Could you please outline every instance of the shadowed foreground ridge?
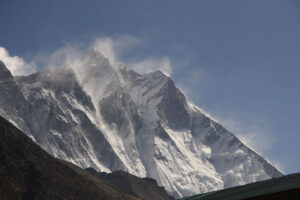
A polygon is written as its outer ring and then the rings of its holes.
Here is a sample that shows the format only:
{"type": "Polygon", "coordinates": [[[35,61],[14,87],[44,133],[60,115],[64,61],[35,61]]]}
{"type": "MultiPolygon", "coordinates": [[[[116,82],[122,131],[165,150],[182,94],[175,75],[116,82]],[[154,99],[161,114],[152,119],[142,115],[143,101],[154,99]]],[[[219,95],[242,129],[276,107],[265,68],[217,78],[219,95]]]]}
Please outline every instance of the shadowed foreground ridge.
{"type": "Polygon", "coordinates": [[[293,200],[300,199],[300,173],[296,173],[289,175],[285,176],[255,183],[245,185],[226,189],[207,193],[186,197],[179,200],[247,200],[293,200]]]}
{"type": "Polygon", "coordinates": [[[172,197],[167,194],[163,187],[159,187],[154,179],[150,178],[140,178],[123,171],[116,171],[111,173],[99,172],[99,173],[95,170],[92,168],[87,168],[86,170],[120,191],[124,193],[139,197],[144,200],[174,200],[176,199],[172,197]]]}
{"type": "Polygon", "coordinates": [[[32,200],[36,199],[41,200],[46,199],[77,200],[75,199],[90,200],[113,200],[126,199],[130,200],[139,199],[120,192],[93,176],[84,170],[79,168],[74,165],[58,159],[56,159],[49,155],[36,144],[28,137],[16,128],[6,120],[0,116],[0,194],[1,200],[13,200],[17,199],[32,200]]]}

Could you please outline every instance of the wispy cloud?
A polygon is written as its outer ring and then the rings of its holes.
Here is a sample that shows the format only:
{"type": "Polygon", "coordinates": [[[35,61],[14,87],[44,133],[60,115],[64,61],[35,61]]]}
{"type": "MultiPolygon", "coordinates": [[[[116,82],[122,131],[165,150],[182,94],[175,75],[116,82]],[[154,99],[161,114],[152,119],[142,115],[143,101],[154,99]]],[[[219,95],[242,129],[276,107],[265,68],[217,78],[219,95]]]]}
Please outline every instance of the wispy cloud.
{"type": "Polygon", "coordinates": [[[37,69],[36,64],[32,61],[28,63],[22,58],[18,56],[11,56],[6,48],[2,47],[0,47],[0,60],[2,60],[5,64],[6,66],[11,72],[14,76],[27,75],[32,73],[36,71],[37,69]]]}
{"type": "Polygon", "coordinates": [[[208,77],[207,73],[200,68],[192,68],[190,69],[188,68],[182,72],[180,77],[177,82],[178,86],[185,95],[187,98],[188,96],[189,101],[194,103],[195,102],[199,101],[199,100],[202,96],[202,87],[206,87],[208,86],[204,84],[208,77]]]}
{"type": "Polygon", "coordinates": [[[129,68],[133,69],[140,73],[147,73],[159,70],[166,74],[166,75],[170,76],[172,72],[172,67],[171,62],[169,58],[165,56],[161,57],[145,57],[137,58],[133,61],[126,62],[121,59],[122,55],[127,51],[134,48],[139,45],[140,45],[144,42],[137,38],[126,35],[122,36],[114,37],[107,37],[97,38],[94,42],[92,46],[95,50],[96,49],[101,52],[104,56],[108,58],[110,62],[114,65],[121,64],[125,65],[129,68]]]}
{"type": "Polygon", "coordinates": [[[217,120],[229,130],[235,134],[242,142],[256,151],[261,154],[265,154],[267,152],[271,149],[275,142],[275,140],[272,136],[269,126],[268,126],[266,121],[261,119],[259,120],[250,120],[246,122],[240,121],[240,120],[224,118],[217,117],[217,120]]]}
{"type": "Polygon", "coordinates": [[[130,63],[130,65],[128,65],[136,71],[142,73],[146,73],[156,71],[158,70],[163,72],[164,73],[169,76],[172,74],[172,67],[170,59],[167,57],[162,57],[164,58],[156,59],[149,59],[144,60],[134,63],[130,63]]]}
{"type": "Polygon", "coordinates": [[[99,37],[93,40],[89,43],[82,43],[78,42],[68,43],[52,52],[47,53],[43,52],[37,53],[29,63],[19,56],[10,56],[6,48],[0,47],[0,57],[14,75],[28,75],[42,68],[59,66],[64,64],[77,65],[86,54],[86,53],[92,49],[96,49],[103,55],[108,58],[112,65],[117,65],[121,64],[133,69],[141,73],[146,73],[158,70],[170,76],[172,72],[172,67],[170,59],[166,56],[158,57],[149,56],[137,57],[128,61],[123,61],[122,56],[139,45],[143,44],[142,40],[132,36],[126,35],[120,35],[122,36],[104,37],[99,37]]]}
{"type": "Polygon", "coordinates": [[[91,48],[98,50],[102,54],[109,59],[110,63],[114,65],[121,64],[125,64],[121,59],[122,54],[126,52],[128,50],[135,47],[137,45],[141,44],[142,42],[141,40],[135,37],[127,35],[120,35],[122,36],[106,37],[102,37],[96,38],[93,42],[91,46],[91,48]]]}

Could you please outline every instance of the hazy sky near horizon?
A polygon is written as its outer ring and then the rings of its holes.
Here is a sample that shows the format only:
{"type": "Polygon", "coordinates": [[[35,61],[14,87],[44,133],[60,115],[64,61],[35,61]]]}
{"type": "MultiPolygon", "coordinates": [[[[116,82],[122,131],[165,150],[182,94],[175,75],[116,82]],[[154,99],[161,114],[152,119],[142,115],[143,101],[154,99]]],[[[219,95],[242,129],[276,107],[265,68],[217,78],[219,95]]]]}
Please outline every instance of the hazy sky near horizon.
{"type": "MultiPolygon", "coordinates": [[[[0,5],[0,46],[5,48],[9,52],[0,51],[0,56],[19,56],[22,62],[31,63],[40,55],[48,55],[60,48],[74,45],[87,47],[104,38],[106,42],[115,44],[113,52],[123,64],[136,66],[143,70],[152,69],[161,69],[166,71],[186,94],[191,101],[206,111],[224,126],[286,173],[300,172],[300,130],[300,105],[300,1],[294,0],[228,0],[224,1],[206,0],[199,1],[193,0],[187,1],[171,0],[159,1],[142,1],[138,0],[118,1],[79,0],[75,1],[67,0],[62,1],[54,0],[50,1],[30,0],[25,1],[9,0],[1,0],[0,5]]],[[[35,67],[40,68],[45,67],[40,63],[36,60],[35,67]]]]}

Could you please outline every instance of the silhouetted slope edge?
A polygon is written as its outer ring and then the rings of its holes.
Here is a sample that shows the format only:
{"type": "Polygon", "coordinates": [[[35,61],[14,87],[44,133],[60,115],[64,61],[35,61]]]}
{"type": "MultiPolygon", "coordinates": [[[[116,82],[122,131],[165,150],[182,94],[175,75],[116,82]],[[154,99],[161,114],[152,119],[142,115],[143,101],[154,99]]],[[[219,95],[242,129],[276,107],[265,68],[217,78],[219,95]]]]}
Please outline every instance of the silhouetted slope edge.
{"type": "Polygon", "coordinates": [[[140,198],[144,200],[174,200],[176,199],[172,197],[167,194],[163,187],[159,187],[154,179],[150,178],[140,178],[123,171],[117,171],[110,173],[100,172],[100,173],[95,170],[92,168],[87,168],[86,170],[97,177],[109,184],[120,191],[140,198]]]}
{"type": "Polygon", "coordinates": [[[257,200],[261,199],[268,200],[285,200],[290,199],[288,200],[300,199],[300,173],[296,173],[278,178],[274,178],[269,180],[258,182],[241,186],[226,189],[207,193],[186,197],[179,200],[241,200],[245,199],[252,200],[257,200]]]}
{"type": "Polygon", "coordinates": [[[51,157],[28,137],[16,128],[6,120],[0,116],[0,196],[1,200],[12,200],[23,199],[38,200],[49,199],[74,200],[78,199],[87,200],[115,200],[124,199],[133,200],[138,198],[122,193],[113,188],[94,176],[91,175],[86,171],[70,163],[51,157]]]}

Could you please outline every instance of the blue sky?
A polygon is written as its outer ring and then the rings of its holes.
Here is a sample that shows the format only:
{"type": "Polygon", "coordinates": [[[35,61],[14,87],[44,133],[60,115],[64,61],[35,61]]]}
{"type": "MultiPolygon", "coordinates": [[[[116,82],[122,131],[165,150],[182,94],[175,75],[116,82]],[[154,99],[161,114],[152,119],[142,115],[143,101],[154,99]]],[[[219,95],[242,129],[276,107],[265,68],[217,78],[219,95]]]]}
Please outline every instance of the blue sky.
{"type": "MultiPolygon", "coordinates": [[[[29,63],[40,55],[48,55],[67,45],[88,46],[100,38],[107,38],[120,44],[114,50],[119,60],[128,65],[134,65],[138,63],[159,65],[166,65],[172,77],[178,86],[183,89],[191,101],[210,113],[213,117],[272,162],[278,165],[285,173],[299,172],[300,160],[298,154],[300,150],[300,133],[299,129],[300,121],[300,78],[300,1],[286,0],[256,0],[216,1],[212,0],[202,1],[116,1],[112,0],[108,1],[73,1],[69,0],[59,1],[54,0],[50,1],[30,0],[25,1],[7,0],[2,0],[0,4],[0,46],[6,48],[12,56],[17,55],[29,63]]],[[[43,66],[42,62],[36,65],[39,69],[43,66]]]]}

